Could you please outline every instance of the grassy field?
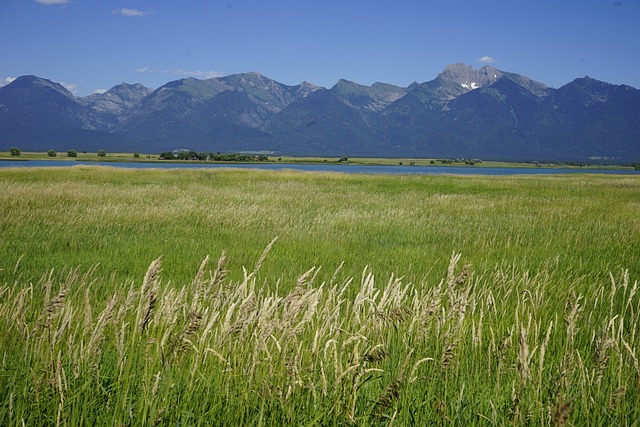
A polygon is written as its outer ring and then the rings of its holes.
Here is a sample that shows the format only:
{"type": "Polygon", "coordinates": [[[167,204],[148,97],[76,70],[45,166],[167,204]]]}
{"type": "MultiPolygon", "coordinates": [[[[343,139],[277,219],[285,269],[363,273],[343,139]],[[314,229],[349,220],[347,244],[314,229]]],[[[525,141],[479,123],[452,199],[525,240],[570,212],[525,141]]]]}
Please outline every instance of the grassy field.
{"type": "Polygon", "coordinates": [[[147,170],[77,167],[0,170],[1,239],[0,244],[0,425],[413,425],[441,424],[480,425],[632,425],[640,420],[640,358],[638,274],[640,267],[640,177],[607,175],[553,176],[380,176],[238,170],[147,170]]]}

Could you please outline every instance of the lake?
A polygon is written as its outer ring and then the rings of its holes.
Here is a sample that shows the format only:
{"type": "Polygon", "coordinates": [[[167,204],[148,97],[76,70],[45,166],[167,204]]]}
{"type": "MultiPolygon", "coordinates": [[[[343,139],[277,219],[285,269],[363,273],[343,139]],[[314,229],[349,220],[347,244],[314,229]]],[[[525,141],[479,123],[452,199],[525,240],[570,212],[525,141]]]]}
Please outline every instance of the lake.
{"type": "Polygon", "coordinates": [[[515,167],[511,168],[503,167],[446,166],[434,165],[430,166],[390,165],[319,164],[263,163],[217,163],[213,164],[201,163],[170,163],[122,162],[88,162],[59,160],[53,161],[39,160],[15,161],[0,161],[0,168],[15,167],[67,167],[81,165],[86,165],[144,169],[149,168],[174,169],[211,168],[229,168],[275,170],[294,170],[316,172],[330,172],[376,174],[420,174],[429,175],[446,174],[479,175],[570,174],[588,173],[593,174],[622,174],[639,175],[640,171],[630,170],[575,168],[537,168],[515,167]]]}

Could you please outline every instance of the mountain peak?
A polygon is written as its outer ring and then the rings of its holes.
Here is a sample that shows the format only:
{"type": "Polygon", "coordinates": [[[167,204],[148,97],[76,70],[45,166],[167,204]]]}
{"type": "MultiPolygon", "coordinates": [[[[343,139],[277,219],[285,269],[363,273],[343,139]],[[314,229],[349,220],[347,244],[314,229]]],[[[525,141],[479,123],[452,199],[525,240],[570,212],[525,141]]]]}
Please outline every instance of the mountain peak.
{"type": "Polygon", "coordinates": [[[495,83],[494,82],[504,74],[500,71],[490,66],[486,65],[479,69],[475,69],[468,65],[461,63],[456,63],[445,66],[444,71],[437,76],[445,81],[459,85],[465,89],[472,90],[495,83]]]}
{"type": "Polygon", "coordinates": [[[73,94],[59,83],[33,75],[24,75],[26,76],[21,76],[12,81],[9,85],[5,86],[6,88],[27,89],[33,88],[42,89],[44,88],[53,90],[69,98],[74,98],[73,94]]]}

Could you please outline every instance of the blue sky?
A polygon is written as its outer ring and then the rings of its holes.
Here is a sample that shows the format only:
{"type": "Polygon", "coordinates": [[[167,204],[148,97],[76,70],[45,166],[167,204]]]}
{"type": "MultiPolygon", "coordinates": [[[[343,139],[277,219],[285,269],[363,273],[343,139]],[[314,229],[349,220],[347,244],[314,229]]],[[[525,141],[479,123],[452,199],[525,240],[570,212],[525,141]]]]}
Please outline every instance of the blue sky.
{"type": "Polygon", "coordinates": [[[618,84],[627,84],[640,89],[640,0],[487,0],[483,2],[464,0],[431,1],[423,0],[321,0],[0,0],[0,85],[20,75],[31,74],[64,83],[79,97],[109,88],[122,82],[139,83],[156,88],[169,81],[191,76],[201,78],[256,71],[282,83],[293,85],[306,81],[329,88],[341,78],[368,85],[378,81],[404,86],[433,79],[448,63],[463,62],[478,68],[486,63],[502,70],[523,74],[553,87],[558,87],[584,75],[618,84]]]}

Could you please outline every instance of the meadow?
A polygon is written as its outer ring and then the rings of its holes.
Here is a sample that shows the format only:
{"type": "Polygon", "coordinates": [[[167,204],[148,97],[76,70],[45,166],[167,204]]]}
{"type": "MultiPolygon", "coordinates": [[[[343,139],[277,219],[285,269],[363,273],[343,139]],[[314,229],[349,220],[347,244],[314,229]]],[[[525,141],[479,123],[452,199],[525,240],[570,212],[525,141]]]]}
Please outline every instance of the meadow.
{"type": "Polygon", "coordinates": [[[0,170],[0,210],[2,214],[0,250],[0,425],[535,425],[634,425],[640,418],[640,358],[638,273],[640,266],[640,177],[617,175],[510,176],[394,176],[236,170],[145,170],[79,166],[62,168],[0,170]]]}

